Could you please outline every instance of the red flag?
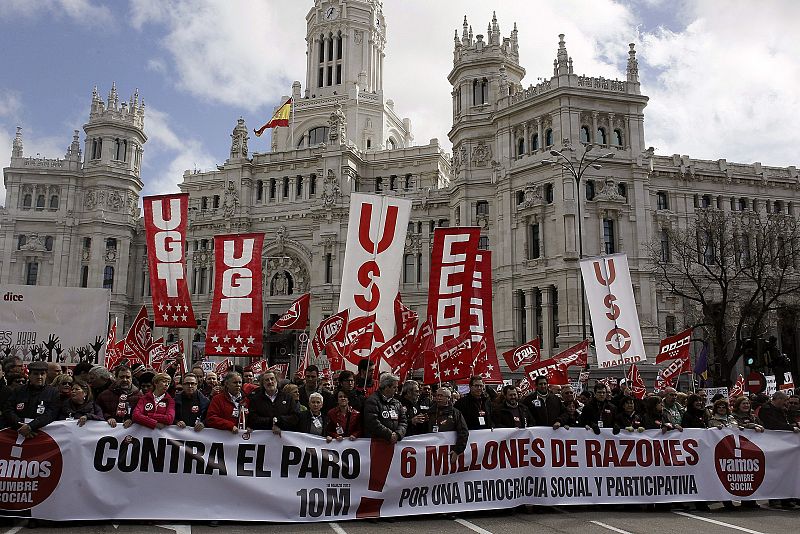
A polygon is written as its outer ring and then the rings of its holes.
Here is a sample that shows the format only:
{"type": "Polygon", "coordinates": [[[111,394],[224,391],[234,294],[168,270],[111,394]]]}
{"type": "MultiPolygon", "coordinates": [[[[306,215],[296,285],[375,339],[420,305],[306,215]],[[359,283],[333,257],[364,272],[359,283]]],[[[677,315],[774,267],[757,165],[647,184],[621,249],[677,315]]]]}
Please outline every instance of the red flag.
{"type": "Polygon", "coordinates": [[[413,344],[415,335],[414,332],[415,325],[409,323],[405,330],[397,333],[393,338],[374,350],[371,358],[376,364],[376,369],[380,368],[380,361],[385,360],[392,369],[392,372],[401,377],[401,382],[405,381],[405,378],[413,363],[414,357],[410,350],[413,344]]]}
{"type": "Polygon", "coordinates": [[[416,329],[418,322],[418,313],[405,306],[402,301],[401,294],[398,292],[394,302],[394,306],[396,327],[395,333],[404,332],[410,324],[416,329]]]}
{"type": "Polygon", "coordinates": [[[373,344],[375,324],[375,315],[367,315],[354,318],[348,322],[347,329],[344,339],[340,347],[340,351],[345,360],[356,366],[363,357],[369,357],[372,353],[371,349],[373,344]]]}
{"type": "Polygon", "coordinates": [[[468,379],[471,375],[473,365],[471,333],[466,331],[458,337],[449,339],[432,350],[425,353],[425,361],[423,383],[428,384],[445,381],[468,379]]]}
{"type": "Polygon", "coordinates": [[[739,397],[744,395],[745,380],[742,374],[739,374],[735,383],[735,384],[729,393],[729,399],[735,399],[739,397]]]}
{"type": "MultiPolygon", "coordinates": [[[[491,252],[486,250],[479,250],[476,255],[475,269],[472,278],[472,295],[470,299],[470,306],[469,329],[472,335],[473,346],[481,349],[482,353],[481,357],[485,359],[485,363],[495,368],[491,378],[483,381],[490,383],[496,383],[500,376],[500,369],[497,354],[493,326],[493,314],[492,303],[493,299],[492,284],[492,267],[491,252]]],[[[484,372],[489,372],[487,368],[484,372]]]]}
{"type": "Polygon", "coordinates": [[[672,376],[666,378],[660,370],[655,379],[654,390],[657,392],[662,391],[668,387],[673,387],[672,376]]]}
{"type": "Polygon", "coordinates": [[[258,357],[262,356],[263,330],[262,287],[262,272],[261,261],[264,233],[221,235],[215,236],[214,246],[215,250],[214,294],[207,329],[205,351],[206,355],[226,355],[258,357]]]}
{"type": "Polygon", "coordinates": [[[264,373],[269,367],[268,361],[264,359],[259,360],[254,362],[245,368],[250,369],[255,375],[259,375],[264,373]]]}
{"type": "Polygon", "coordinates": [[[568,366],[577,365],[583,367],[587,366],[589,341],[585,340],[565,350],[553,357],[554,361],[555,359],[568,366]]]}
{"type": "Polygon", "coordinates": [[[482,336],[478,342],[473,344],[474,348],[473,357],[474,362],[472,374],[482,376],[485,383],[492,384],[502,384],[503,380],[498,359],[496,353],[492,354],[488,349],[488,345],[486,337],[482,336]]]}
{"type": "Polygon", "coordinates": [[[152,333],[146,307],[143,305],[127,333],[125,339],[125,351],[124,356],[128,358],[130,362],[136,361],[140,362],[146,366],[149,365],[149,350],[153,344],[152,333]]]}
{"type": "Polygon", "coordinates": [[[188,192],[168,195],[150,196],[143,197],[144,220],[148,266],[154,316],[154,324],[158,326],[184,328],[193,328],[197,325],[193,311],[186,274],[184,246],[188,219],[188,192]]]}
{"type": "Polygon", "coordinates": [[[116,315],[113,322],[110,326],[107,339],[104,364],[108,370],[113,370],[122,357],[122,353],[118,353],[116,350],[117,338],[116,340],[117,324],[116,315]]]}
{"type": "Polygon", "coordinates": [[[676,359],[682,359],[689,360],[689,352],[691,341],[692,327],[682,332],[667,338],[660,342],[659,353],[656,358],[656,364],[662,363],[669,360],[676,359]]]}
{"type": "Polygon", "coordinates": [[[429,317],[418,329],[413,345],[410,351],[414,356],[414,360],[412,364],[412,369],[420,369],[424,367],[423,355],[426,351],[433,350],[435,338],[432,325],[432,319],[429,317]]]}
{"type": "Polygon", "coordinates": [[[637,365],[632,363],[626,376],[627,380],[630,385],[632,392],[635,398],[640,400],[644,398],[646,394],[646,390],[644,382],[640,375],[637,365]]]}
{"type": "Polygon", "coordinates": [[[149,363],[147,364],[151,367],[155,369],[157,364],[159,365],[166,355],[166,347],[164,344],[164,339],[165,338],[161,337],[153,343],[148,352],[149,363]]]}
{"type": "Polygon", "coordinates": [[[537,376],[547,376],[550,383],[563,385],[568,383],[568,375],[567,371],[568,367],[575,366],[585,367],[588,359],[588,340],[584,340],[560,353],[553,358],[524,367],[526,377],[530,383],[529,385],[533,387],[537,376]]]}
{"type": "Polygon", "coordinates": [[[304,377],[305,371],[309,364],[309,352],[310,342],[306,336],[306,341],[300,346],[301,355],[296,372],[300,377],[304,377]]]}
{"type": "Polygon", "coordinates": [[[268,368],[268,370],[274,372],[279,380],[280,379],[286,378],[287,372],[288,374],[288,370],[289,364],[277,364],[268,368]]]}
{"type": "Polygon", "coordinates": [[[683,358],[668,360],[668,365],[660,370],[657,376],[657,386],[662,385],[656,389],[662,390],[666,387],[672,387],[675,379],[680,375],[693,372],[688,357],[688,350],[685,359],[683,358]]]}
{"type": "Polygon", "coordinates": [[[157,368],[154,362],[153,367],[159,372],[164,372],[173,364],[177,363],[180,369],[182,369],[184,364],[184,349],[183,340],[179,340],[179,341],[166,347],[164,355],[157,368]]]}
{"type": "Polygon", "coordinates": [[[313,338],[311,342],[315,357],[318,357],[326,348],[331,342],[343,340],[347,330],[349,311],[346,309],[329,317],[320,322],[313,338]]]}
{"type": "Polygon", "coordinates": [[[233,362],[229,358],[225,358],[225,359],[217,363],[214,370],[215,373],[221,381],[227,373],[231,370],[233,366],[233,362]]]}
{"type": "Polygon", "coordinates": [[[310,293],[306,293],[294,301],[286,312],[270,327],[270,332],[277,333],[287,330],[299,330],[303,331],[307,330],[309,315],[310,293]]]}
{"type": "Polygon", "coordinates": [[[329,363],[329,368],[333,371],[345,370],[344,359],[342,353],[341,342],[337,341],[333,341],[325,347],[325,353],[329,363]]]}
{"type": "Polygon", "coordinates": [[[540,347],[540,338],[538,337],[520,346],[503,353],[503,356],[508,366],[510,371],[515,372],[519,368],[534,364],[540,361],[541,356],[540,347]]]}

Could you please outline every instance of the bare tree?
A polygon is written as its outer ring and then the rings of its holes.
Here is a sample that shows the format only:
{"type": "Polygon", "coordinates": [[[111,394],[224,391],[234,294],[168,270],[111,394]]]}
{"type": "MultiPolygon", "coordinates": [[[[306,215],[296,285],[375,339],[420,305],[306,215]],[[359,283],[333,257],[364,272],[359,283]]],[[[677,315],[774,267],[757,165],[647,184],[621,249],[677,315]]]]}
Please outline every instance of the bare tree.
{"type": "Polygon", "coordinates": [[[726,211],[710,208],[696,209],[696,217],[685,226],[663,228],[648,250],[658,284],[667,291],[682,299],[685,311],[684,322],[687,327],[705,328],[712,348],[712,361],[717,365],[716,381],[729,385],[734,366],[742,354],[742,343],[747,337],[765,335],[774,320],[778,309],[797,306],[800,298],[800,260],[795,253],[800,252],[800,228],[795,217],[786,214],[751,211],[726,211]]]}

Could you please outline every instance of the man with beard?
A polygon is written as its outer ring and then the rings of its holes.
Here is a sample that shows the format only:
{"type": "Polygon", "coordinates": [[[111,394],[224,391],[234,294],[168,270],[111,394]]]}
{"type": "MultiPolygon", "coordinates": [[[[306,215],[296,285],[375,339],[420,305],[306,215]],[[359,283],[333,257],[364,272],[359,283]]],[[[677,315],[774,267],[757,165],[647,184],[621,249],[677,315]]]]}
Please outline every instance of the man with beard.
{"type": "Polygon", "coordinates": [[[408,424],[406,436],[412,436],[428,432],[427,415],[427,409],[423,411],[419,404],[420,390],[419,384],[413,380],[407,380],[402,387],[400,401],[405,411],[408,424]]]}
{"type": "Polygon", "coordinates": [[[501,428],[523,428],[533,426],[533,418],[525,405],[519,403],[519,394],[517,388],[512,385],[505,385],[502,391],[504,400],[496,410],[494,419],[496,427],[501,428]]]}
{"type": "Polygon", "coordinates": [[[550,390],[547,376],[537,376],[535,382],[535,390],[524,399],[523,403],[529,410],[533,418],[531,426],[552,427],[564,413],[564,407],[560,398],[550,390]]]}
{"type": "Polygon", "coordinates": [[[300,404],[310,409],[310,395],[313,393],[319,393],[323,399],[323,403],[322,412],[326,414],[331,409],[335,407],[336,403],[334,396],[320,387],[319,374],[319,368],[314,365],[309,365],[305,371],[303,380],[299,386],[300,404]]]}
{"type": "Polygon", "coordinates": [[[102,411],[104,418],[112,428],[116,426],[118,422],[122,422],[124,427],[127,428],[133,423],[132,418],[132,414],[141,396],[140,390],[133,385],[131,371],[129,367],[122,365],[115,369],[115,383],[108,389],[102,392],[96,399],[96,403],[102,411]]]}
{"type": "Polygon", "coordinates": [[[279,436],[282,430],[295,431],[299,420],[300,410],[299,405],[290,395],[278,390],[278,382],[275,372],[267,370],[261,375],[261,387],[248,395],[249,412],[247,418],[247,427],[256,430],[263,430],[270,429],[279,436]]]}
{"type": "Polygon", "coordinates": [[[469,431],[463,416],[459,410],[451,405],[451,398],[452,394],[449,388],[445,387],[441,387],[437,389],[435,396],[435,404],[429,411],[426,431],[434,433],[456,431],[456,440],[449,454],[450,462],[455,462],[458,456],[464,453],[469,437],[469,431]]]}
{"type": "Polygon", "coordinates": [[[193,374],[187,374],[182,379],[183,391],[175,394],[175,419],[174,424],[180,428],[193,427],[195,431],[201,431],[204,427],[204,421],[210,401],[210,400],[197,389],[198,383],[197,377],[193,374]]]}
{"type": "Polygon", "coordinates": [[[60,405],[56,389],[45,384],[48,365],[40,360],[28,364],[29,379],[27,384],[13,389],[2,407],[3,418],[6,425],[14,429],[22,436],[26,438],[36,435],[36,431],[53,421],[59,413],[60,405]]]}

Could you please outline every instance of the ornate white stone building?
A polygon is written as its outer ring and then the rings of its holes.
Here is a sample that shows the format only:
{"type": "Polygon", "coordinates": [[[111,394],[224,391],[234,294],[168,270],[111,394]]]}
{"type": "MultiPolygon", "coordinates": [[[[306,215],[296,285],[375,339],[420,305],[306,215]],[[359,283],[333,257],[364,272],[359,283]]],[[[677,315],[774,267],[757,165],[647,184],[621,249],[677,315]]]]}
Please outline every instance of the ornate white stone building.
{"type": "MultiPolygon", "coordinates": [[[[553,72],[536,85],[524,84],[516,24],[505,38],[494,16],[485,35],[475,35],[466,18],[454,38],[453,68],[447,76],[453,87],[452,157],[435,140],[414,146],[409,119],[401,119],[383,89],[384,46],[388,35],[379,0],[316,0],[307,17],[306,84],[293,83],[294,127],[275,129],[270,153],[248,152],[248,128],[240,118],[232,131],[230,157],[211,172],[185,172],[180,188],[190,194],[187,267],[196,315],[204,322],[210,308],[214,234],[242,231],[265,232],[264,296],[266,324],[277,318],[300,293],[312,291],[312,325],[337,310],[350,192],[379,192],[413,199],[401,285],[404,301],[422,313],[426,306],[432,230],[439,225],[479,225],[482,229],[482,246],[493,251],[494,322],[498,353],[540,334],[544,355],[551,355],[582,339],[579,250],[587,257],[607,252],[627,252],[648,353],[654,354],[660,338],[679,327],[682,303],[658,290],[647,262],[647,244],[657,240],[664,225],[683,224],[699,209],[739,209],[742,198],[746,209],[781,210],[797,216],[798,169],[691,159],[684,155],[660,156],[645,148],[644,113],[648,98],[641,94],[635,48],[619,47],[629,57],[624,81],[576,74],[562,34],[554,50],[553,72]],[[615,155],[586,173],[579,189],[573,177],[543,162],[553,149],[570,148],[577,162],[588,144],[615,155]]],[[[143,228],[137,202],[142,189],[140,163],[145,142],[144,105],[136,95],[121,104],[114,86],[104,103],[94,91],[82,152],[77,131],[63,160],[24,157],[22,136],[18,130],[10,166],[4,169],[8,203],[0,212],[0,282],[112,288],[112,313],[128,324],[143,303],[149,304],[143,228]]],[[[295,337],[266,334],[266,351],[273,359],[297,350],[295,337]]],[[[164,333],[165,337],[202,342],[204,329],[164,333]]],[[[794,330],[782,338],[784,351],[793,355],[797,342],[794,330]]]]}

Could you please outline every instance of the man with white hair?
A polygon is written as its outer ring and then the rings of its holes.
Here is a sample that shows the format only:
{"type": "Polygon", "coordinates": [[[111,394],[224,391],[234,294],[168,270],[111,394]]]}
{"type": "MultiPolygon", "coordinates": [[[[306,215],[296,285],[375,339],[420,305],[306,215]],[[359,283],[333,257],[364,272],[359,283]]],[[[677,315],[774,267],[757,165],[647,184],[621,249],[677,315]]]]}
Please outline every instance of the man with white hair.
{"type": "Polygon", "coordinates": [[[94,365],[88,373],[88,384],[91,386],[92,398],[97,399],[101,393],[110,388],[113,384],[112,377],[110,371],[101,365],[94,365]]]}
{"type": "Polygon", "coordinates": [[[380,376],[378,390],[367,399],[364,405],[364,423],[365,437],[384,439],[393,445],[405,436],[407,428],[407,419],[401,403],[396,397],[399,383],[399,377],[388,372],[380,376]]]}
{"type": "Polygon", "coordinates": [[[466,421],[460,411],[456,408],[452,406],[451,399],[452,394],[450,389],[446,387],[439,387],[434,395],[435,405],[429,409],[428,427],[427,431],[433,433],[454,431],[456,434],[456,439],[455,443],[451,449],[449,457],[451,462],[455,462],[458,456],[464,453],[469,437],[469,432],[466,421]]]}

